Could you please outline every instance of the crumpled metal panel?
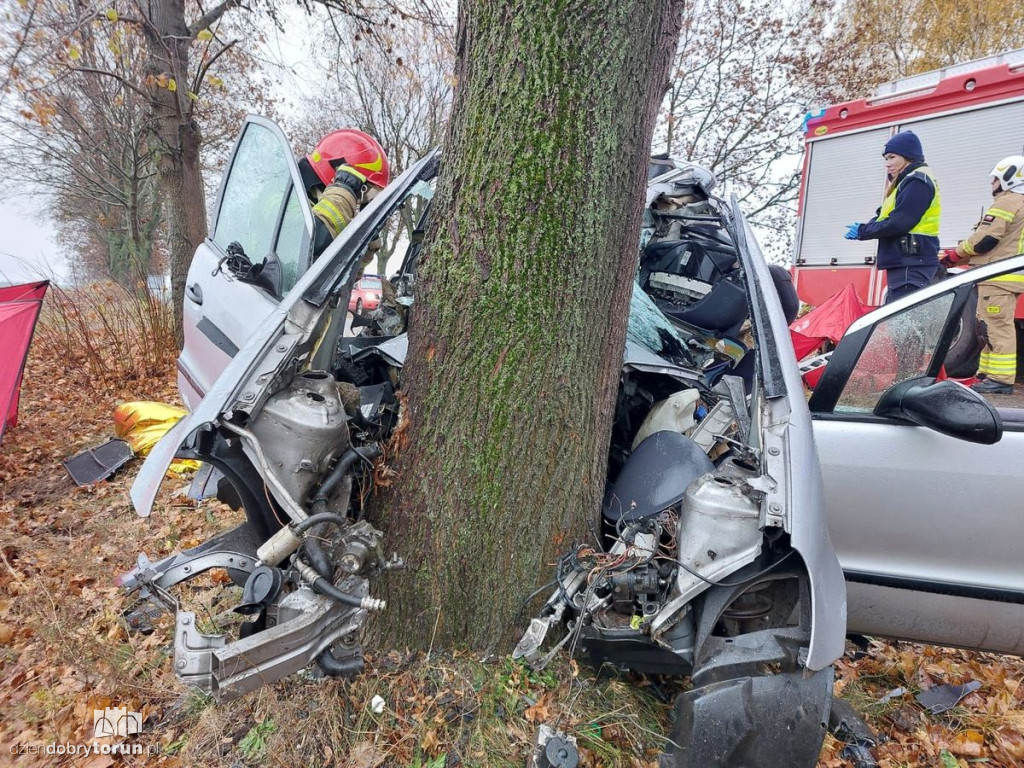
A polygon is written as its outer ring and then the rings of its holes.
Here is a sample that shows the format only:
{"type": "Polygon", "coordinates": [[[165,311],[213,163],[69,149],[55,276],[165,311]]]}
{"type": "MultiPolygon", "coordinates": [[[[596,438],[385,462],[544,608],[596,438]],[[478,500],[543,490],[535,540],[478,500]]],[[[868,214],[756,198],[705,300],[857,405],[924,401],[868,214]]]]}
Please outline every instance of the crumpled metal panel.
{"type": "Polygon", "coordinates": [[[816,764],[828,723],[834,672],[829,667],[808,677],[803,672],[739,678],[694,689],[683,694],[677,699],[675,724],[668,738],[669,749],[660,759],[659,768],[811,768],[816,764]]]}

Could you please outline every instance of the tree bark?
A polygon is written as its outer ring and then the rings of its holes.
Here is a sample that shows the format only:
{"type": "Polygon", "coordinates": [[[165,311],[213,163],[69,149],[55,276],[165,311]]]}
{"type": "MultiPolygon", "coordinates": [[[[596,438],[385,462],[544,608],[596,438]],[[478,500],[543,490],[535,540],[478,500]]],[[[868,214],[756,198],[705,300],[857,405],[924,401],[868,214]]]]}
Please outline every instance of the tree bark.
{"type": "Polygon", "coordinates": [[[410,646],[489,648],[511,636],[511,620],[524,597],[552,576],[555,556],[594,522],[604,488],[609,438],[635,268],[648,154],[657,111],[664,93],[683,9],[680,0],[629,0],[613,3],[581,0],[557,3],[462,2],[459,9],[457,84],[410,336],[408,363],[403,374],[407,421],[396,442],[398,477],[380,506],[389,538],[411,567],[388,580],[389,607],[378,624],[387,641],[410,646]]]}
{"type": "MultiPolygon", "coordinates": [[[[207,236],[206,209],[200,162],[201,132],[198,124],[193,118],[193,107],[189,94],[189,49],[198,30],[190,30],[186,20],[183,0],[150,0],[142,6],[146,9],[145,34],[149,51],[149,65],[152,126],[151,149],[155,159],[168,229],[168,243],[175,330],[180,350],[183,343],[182,326],[182,311],[187,273],[194,252],[207,236]]],[[[230,2],[217,7],[231,7],[230,2]]]]}

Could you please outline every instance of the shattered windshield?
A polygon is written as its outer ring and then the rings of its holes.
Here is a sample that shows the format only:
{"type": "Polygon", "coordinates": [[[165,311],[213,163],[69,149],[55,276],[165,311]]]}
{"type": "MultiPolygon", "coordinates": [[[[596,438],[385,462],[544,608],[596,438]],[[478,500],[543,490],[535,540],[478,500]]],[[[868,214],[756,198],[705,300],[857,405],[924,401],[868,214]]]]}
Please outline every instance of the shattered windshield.
{"type": "Polygon", "coordinates": [[[712,388],[722,375],[737,374],[746,377],[748,392],[754,360],[744,360],[754,345],[749,323],[749,308],[738,257],[738,249],[726,227],[726,206],[710,193],[716,181],[710,173],[694,166],[684,164],[658,177],[650,184],[643,221],[637,279],[631,302],[627,338],[676,365],[701,373],[703,383],[712,388]]]}

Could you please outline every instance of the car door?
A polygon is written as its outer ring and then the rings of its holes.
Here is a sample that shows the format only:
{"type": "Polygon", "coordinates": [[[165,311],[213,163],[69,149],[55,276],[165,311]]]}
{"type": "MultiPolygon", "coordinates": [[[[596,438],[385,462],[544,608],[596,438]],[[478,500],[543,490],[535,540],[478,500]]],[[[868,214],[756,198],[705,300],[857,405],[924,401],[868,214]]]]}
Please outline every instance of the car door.
{"type": "Polygon", "coordinates": [[[193,409],[244,343],[309,266],[313,219],[296,163],[284,134],[274,122],[257,116],[246,117],[221,184],[214,210],[208,238],[197,248],[187,276],[183,312],[184,346],[177,364],[179,389],[186,404],[193,409]],[[259,286],[246,277],[229,258],[228,247],[237,243],[252,264],[266,263],[265,273],[274,277],[259,286]]]}
{"type": "Polygon", "coordinates": [[[989,445],[957,439],[899,418],[876,415],[875,405],[890,386],[916,376],[938,377],[962,310],[977,282],[1024,267],[1024,255],[997,264],[974,269],[881,308],[854,323],[838,345],[809,404],[823,476],[829,529],[847,581],[850,631],[1013,653],[1024,653],[1024,571],[1020,567],[1020,542],[1024,532],[1024,396],[988,396],[1002,420],[1002,439],[989,445]]]}

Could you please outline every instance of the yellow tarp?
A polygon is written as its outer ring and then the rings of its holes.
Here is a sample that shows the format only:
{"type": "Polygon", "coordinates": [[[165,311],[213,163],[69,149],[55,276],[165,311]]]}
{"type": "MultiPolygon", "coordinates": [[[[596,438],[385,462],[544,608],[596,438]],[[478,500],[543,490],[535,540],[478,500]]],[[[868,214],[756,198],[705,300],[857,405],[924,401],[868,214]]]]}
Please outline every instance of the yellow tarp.
{"type": "MultiPolygon", "coordinates": [[[[115,434],[129,443],[136,455],[145,456],[160,439],[187,413],[186,409],[157,402],[143,401],[122,403],[114,409],[115,434]]],[[[200,463],[193,460],[177,459],[169,466],[169,471],[175,474],[181,474],[187,471],[198,469],[200,463]]]]}

